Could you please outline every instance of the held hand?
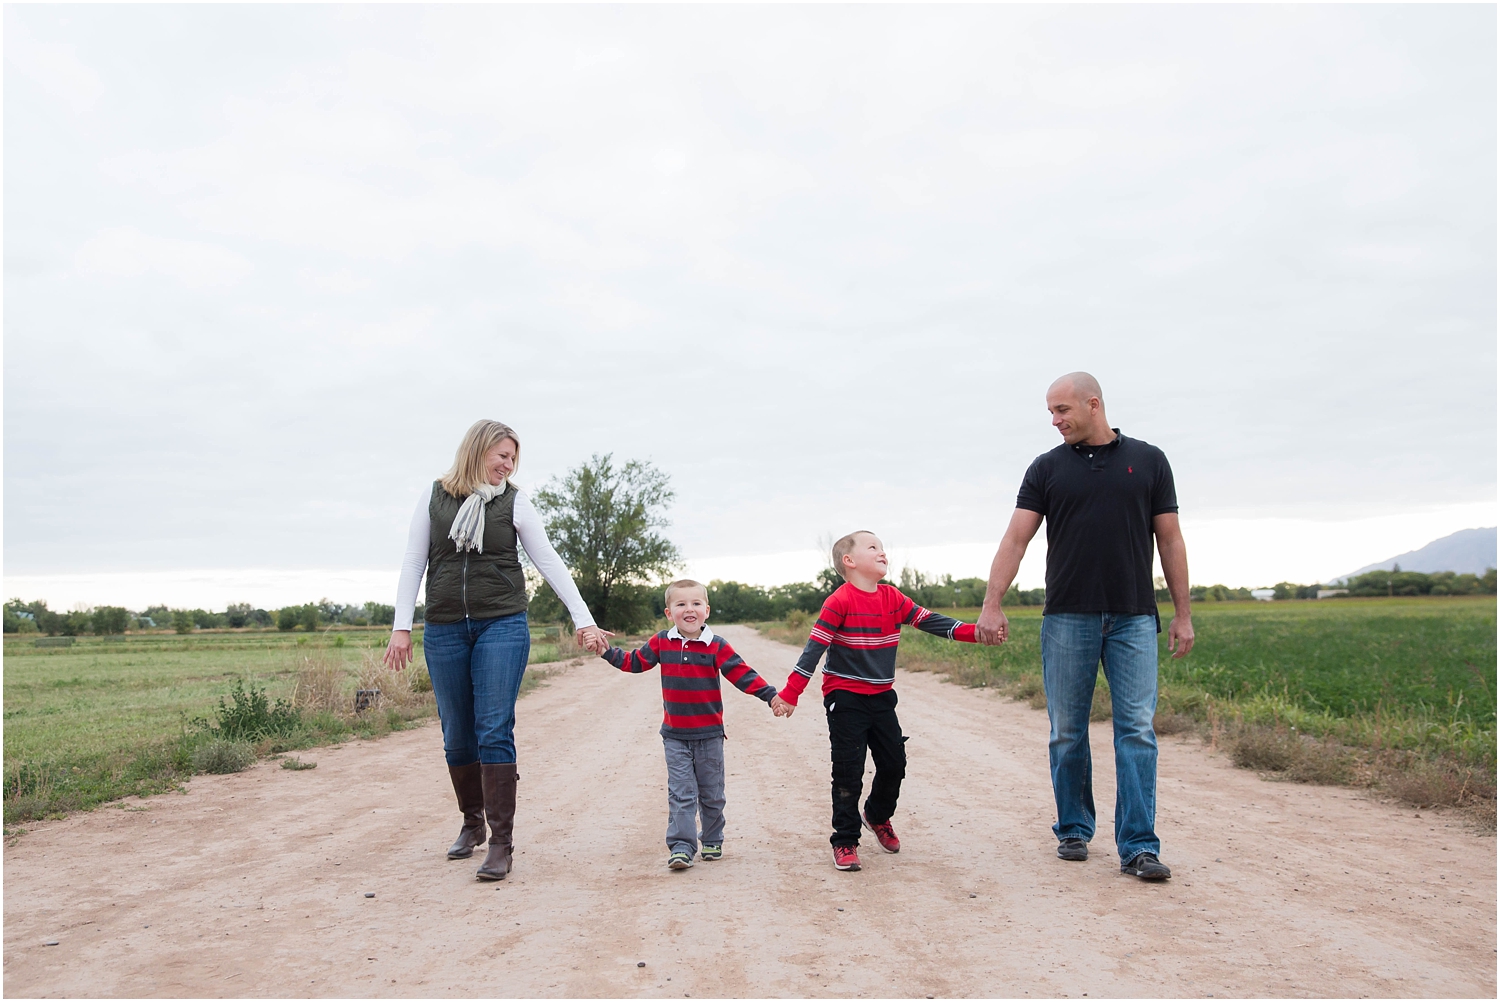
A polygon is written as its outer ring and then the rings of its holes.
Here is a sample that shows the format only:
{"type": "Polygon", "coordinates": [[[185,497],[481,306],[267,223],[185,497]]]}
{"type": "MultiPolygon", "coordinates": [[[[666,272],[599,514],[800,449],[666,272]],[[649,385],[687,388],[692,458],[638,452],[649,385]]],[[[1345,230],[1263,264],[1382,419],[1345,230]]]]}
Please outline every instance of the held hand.
{"type": "Polygon", "coordinates": [[[383,659],[385,665],[392,670],[399,671],[414,659],[413,648],[410,630],[394,630],[383,659]]]}
{"type": "Polygon", "coordinates": [[[1168,632],[1169,648],[1174,659],[1179,659],[1186,656],[1191,650],[1194,645],[1195,635],[1190,616],[1185,617],[1174,617],[1169,625],[1168,632]]]}
{"type": "Polygon", "coordinates": [[[1000,608],[982,610],[976,625],[976,634],[980,643],[987,646],[994,646],[1002,644],[1008,639],[1008,619],[1000,608]]]}
{"type": "Polygon", "coordinates": [[[774,714],[778,717],[791,717],[796,708],[795,705],[787,702],[778,695],[772,698],[770,704],[774,714]]]}
{"type": "Polygon", "coordinates": [[[603,630],[596,626],[590,626],[577,631],[576,640],[580,646],[596,655],[602,655],[610,646],[608,639],[615,635],[611,632],[603,630]]]}

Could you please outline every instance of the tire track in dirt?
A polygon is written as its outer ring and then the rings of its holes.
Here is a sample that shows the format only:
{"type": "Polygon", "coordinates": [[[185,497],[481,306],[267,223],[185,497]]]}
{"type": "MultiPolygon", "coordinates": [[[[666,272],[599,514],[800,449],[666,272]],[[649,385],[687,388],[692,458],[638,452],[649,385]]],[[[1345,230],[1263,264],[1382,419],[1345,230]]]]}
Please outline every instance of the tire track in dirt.
{"type": "MultiPolygon", "coordinates": [[[[1097,799],[1105,815],[1087,864],[1054,859],[1044,713],[918,672],[897,681],[911,764],[896,822],[904,851],[891,857],[866,840],[862,873],[834,872],[829,855],[827,739],[817,699],[809,696],[789,721],[726,685],[728,824],[725,859],[678,873],[664,869],[665,777],[659,734],[659,683],[590,660],[563,666],[519,707],[520,785],[516,874],[496,886],[473,880],[476,861],[447,861],[443,852],[459,826],[435,726],[309,753],[318,769],[291,773],[266,762],[241,775],[194,778],[186,794],[159,796],[35,826],[5,851],[4,989],[8,995],[318,995],[681,996],[743,995],[1490,996],[1496,993],[1495,841],[1464,832],[1456,819],[1375,802],[1354,791],[1264,782],[1186,739],[1162,741],[1159,828],[1174,880],[1154,887],[1120,875],[1109,839],[1113,784],[1108,724],[1094,726],[1097,799]]],[[[779,685],[797,652],[741,626],[722,629],[750,663],[779,685]]]]}

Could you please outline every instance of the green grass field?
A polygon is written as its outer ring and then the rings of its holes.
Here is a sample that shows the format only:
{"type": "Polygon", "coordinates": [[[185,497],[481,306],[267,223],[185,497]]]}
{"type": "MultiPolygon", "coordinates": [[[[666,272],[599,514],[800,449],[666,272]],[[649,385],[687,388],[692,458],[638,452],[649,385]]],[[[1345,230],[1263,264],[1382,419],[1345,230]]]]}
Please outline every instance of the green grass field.
{"type": "MultiPolygon", "coordinates": [[[[193,771],[191,748],[206,733],[196,720],[213,720],[219,703],[238,681],[263,689],[270,700],[295,698],[304,709],[302,726],[255,744],[260,755],[388,732],[433,713],[430,694],[408,692],[405,699],[385,702],[378,712],[352,713],[353,691],[361,677],[378,679],[378,659],[389,637],[388,631],[371,629],[307,635],[276,632],[205,632],[182,636],[159,632],[110,641],[81,636],[72,647],[37,648],[33,636],[6,635],[4,647],[4,799],[6,824],[91,806],[120,797],[169,790],[193,771]],[[309,680],[321,686],[321,701],[309,699],[309,680]]],[[[533,632],[532,664],[545,663],[559,657],[557,640],[533,632]]],[[[544,673],[529,671],[524,692],[537,684],[544,673]]],[[[426,679],[419,646],[415,678],[426,679]]],[[[399,683],[372,683],[395,694],[399,683]]]]}
{"type": "MultiPolygon", "coordinates": [[[[1424,784],[1449,784],[1453,796],[1493,795],[1496,749],[1496,599],[1492,596],[1349,599],[1267,603],[1199,603],[1192,606],[1197,645],[1188,659],[1171,660],[1161,634],[1159,731],[1202,727],[1210,740],[1226,740],[1240,764],[1308,779],[1369,782],[1374,776],[1428,770],[1424,784]]],[[[906,628],[898,658],[903,669],[941,671],[960,684],[998,688],[1042,707],[1039,607],[1008,608],[1012,638],[998,649],[955,644],[906,628]]],[[[769,634],[800,645],[807,632],[772,623],[769,634]]],[[[1094,717],[1108,717],[1108,691],[1101,673],[1094,717]]],[[[978,609],[941,609],[972,623],[978,609]]],[[[1425,787],[1411,789],[1411,800],[1440,799],[1425,787]]],[[[1172,614],[1170,605],[1160,609],[1164,629],[1172,614]]]]}

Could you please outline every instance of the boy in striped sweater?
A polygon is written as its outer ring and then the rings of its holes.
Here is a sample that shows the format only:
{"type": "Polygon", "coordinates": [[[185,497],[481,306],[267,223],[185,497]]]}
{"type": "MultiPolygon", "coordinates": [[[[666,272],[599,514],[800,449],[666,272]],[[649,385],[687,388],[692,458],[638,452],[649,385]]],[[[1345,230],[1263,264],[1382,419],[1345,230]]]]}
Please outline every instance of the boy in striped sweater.
{"type": "Polygon", "coordinates": [[[906,764],[903,735],[895,710],[894,672],[901,625],[910,625],[928,633],[968,643],[976,642],[975,627],[926,610],[890,585],[880,583],[889,566],[879,538],[861,530],[836,541],[831,555],[846,582],[825,600],[807,644],[784,688],[771,702],[777,716],[790,716],[825,651],[822,689],[831,743],[834,863],[838,870],[859,871],[858,846],[862,821],[886,852],[897,853],[901,847],[890,821],[896,807],[906,764]],[[862,812],[859,807],[867,746],[874,761],[875,774],[862,812]]]}
{"type": "Polygon", "coordinates": [[[675,870],[692,867],[695,849],[705,862],[722,858],[725,796],[724,733],[719,678],[721,674],[739,689],[769,703],[778,693],[738,656],[724,639],[715,635],[706,623],[710,610],[705,586],[693,580],[678,580],[667,587],[665,614],[674,626],[650,638],[645,646],[631,653],[612,646],[600,656],[624,672],[639,673],[660,665],[664,709],[663,736],[668,774],[669,822],[665,839],[669,849],[668,866],[675,870]],[[702,832],[696,827],[701,814],[702,832]]]}

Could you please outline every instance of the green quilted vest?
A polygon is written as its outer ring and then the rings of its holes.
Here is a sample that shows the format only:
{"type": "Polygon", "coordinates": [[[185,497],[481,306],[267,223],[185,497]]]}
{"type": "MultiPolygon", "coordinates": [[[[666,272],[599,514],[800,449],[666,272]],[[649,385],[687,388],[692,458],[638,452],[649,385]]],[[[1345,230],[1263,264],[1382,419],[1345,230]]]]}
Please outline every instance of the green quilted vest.
{"type": "Polygon", "coordinates": [[[426,622],[441,624],[511,615],[526,611],[528,603],[513,517],[516,490],[512,485],[485,506],[483,552],[471,551],[458,552],[448,533],[462,503],[435,481],[429,506],[431,524],[427,571],[426,622]]]}

